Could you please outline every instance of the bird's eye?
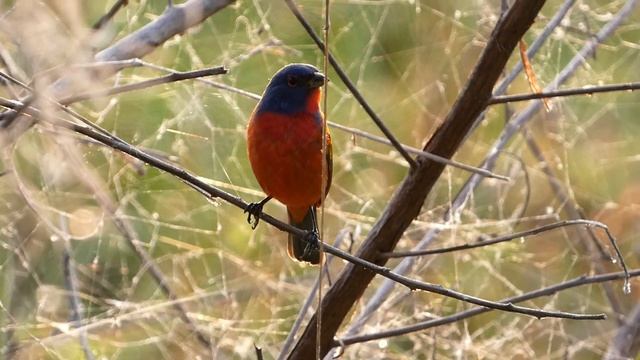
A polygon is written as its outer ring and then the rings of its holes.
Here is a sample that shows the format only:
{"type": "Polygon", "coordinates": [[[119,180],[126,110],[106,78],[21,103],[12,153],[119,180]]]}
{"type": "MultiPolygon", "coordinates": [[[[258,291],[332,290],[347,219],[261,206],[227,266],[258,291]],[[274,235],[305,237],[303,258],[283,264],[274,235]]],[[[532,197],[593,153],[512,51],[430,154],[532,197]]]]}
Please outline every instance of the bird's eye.
{"type": "Polygon", "coordinates": [[[290,75],[287,79],[287,84],[291,87],[295,87],[298,83],[298,78],[295,76],[290,75]]]}

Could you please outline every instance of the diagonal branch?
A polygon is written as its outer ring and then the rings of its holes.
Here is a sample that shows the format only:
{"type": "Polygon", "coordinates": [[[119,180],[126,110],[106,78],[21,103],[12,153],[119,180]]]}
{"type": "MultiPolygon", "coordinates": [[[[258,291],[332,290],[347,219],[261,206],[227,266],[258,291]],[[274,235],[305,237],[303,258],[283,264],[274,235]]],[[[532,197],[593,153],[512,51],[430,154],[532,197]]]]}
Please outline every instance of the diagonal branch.
{"type": "MultiPolygon", "coordinates": [[[[483,299],[446,288],[442,286],[412,279],[393,272],[388,268],[357,257],[330,245],[324,243],[320,243],[324,251],[341,258],[368,271],[385,277],[401,284],[412,290],[420,290],[434,293],[482,306],[509,312],[519,313],[540,318],[551,317],[581,320],[592,320],[605,319],[605,314],[579,314],[556,311],[547,311],[517,306],[510,303],[502,303],[483,299]]],[[[241,199],[221,190],[209,185],[187,171],[136,148],[114,135],[108,135],[105,131],[94,125],[97,129],[73,123],[60,122],[55,125],[83,134],[112,148],[121,151],[175,176],[197,191],[208,197],[214,198],[219,197],[243,209],[247,209],[248,205],[241,199]]],[[[148,254],[136,243],[134,230],[115,215],[113,220],[136,252],[150,269],[151,273],[162,289],[171,300],[176,300],[159,269],[155,268],[153,261],[148,254]]],[[[265,221],[284,231],[304,237],[307,232],[280,221],[262,212],[259,216],[265,221]]],[[[185,312],[181,312],[183,320],[191,327],[196,327],[185,312]]],[[[105,206],[111,213],[115,214],[104,195],[97,197],[107,202],[105,206]]],[[[206,337],[198,331],[196,333],[203,344],[208,344],[206,337]]],[[[97,195],[103,194],[102,190],[93,192],[97,195]]],[[[183,309],[177,305],[178,310],[183,309]]],[[[85,123],[89,120],[83,119],[85,123]]]]}
{"type": "MultiPolygon", "coordinates": [[[[579,314],[556,311],[546,311],[516,306],[512,304],[490,301],[466,294],[438,285],[416,280],[393,272],[388,268],[352,255],[326,243],[320,243],[324,251],[348,261],[352,266],[357,264],[358,268],[371,274],[377,274],[399,283],[412,290],[420,290],[438,294],[489,308],[528,315],[540,318],[547,317],[565,318],[580,320],[600,320],[605,318],[605,314],[579,314]]],[[[241,199],[207,184],[187,171],[153,156],[121,140],[114,135],[108,136],[91,128],[76,124],[59,124],[69,129],[92,138],[106,145],[135,157],[155,167],[177,176],[189,186],[210,198],[220,198],[237,206],[242,209],[246,209],[249,205],[241,199]]],[[[291,225],[280,221],[265,213],[261,213],[259,217],[279,229],[300,236],[304,236],[308,233],[291,225]]],[[[134,246],[136,242],[131,242],[134,246]]]]}
{"type": "Polygon", "coordinates": [[[227,70],[222,66],[217,67],[208,68],[185,72],[174,72],[164,76],[129,84],[98,90],[91,91],[80,94],[70,96],[59,101],[60,104],[66,105],[77,102],[101,97],[105,97],[126,92],[149,88],[150,87],[173,82],[177,82],[185,80],[216,75],[226,74],[227,70]]]}
{"type": "MultiPolygon", "coordinates": [[[[530,26],[544,3],[544,0],[520,0],[515,2],[506,14],[500,19],[466,85],[444,122],[425,146],[425,150],[449,158],[454,154],[471,128],[475,119],[486,107],[493,88],[514,48],[520,39],[530,26]]],[[[357,257],[383,265],[386,260],[379,258],[378,253],[391,251],[404,232],[418,214],[426,197],[444,169],[444,165],[420,158],[417,166],[406,178],[390,200],[388,205],[357,253],[357,257]]],[[[348,265],[326,295],[321,305],[323,309],[322,353],[326,354],[338,328],[354,304],[361,296],[373,278],[374,274],[355,265],[348,265]]],[[[314,315],[290,356],[291,359],[310,358],[314,355],[317,317],[314,315]]]]}
{"type": "Polygon", "coordinates": [[[138,238],[137,233],[131,224],[124,218],[120,214],[117,205],[99,180],[96,174],[85,165],[75,152],[71,151],[70,146],[63,149],[69,161],[73,164],[73,170],[77,176],[94,194],[96,200],[111,218],[117,228],[120,232],[127,243],[141,261],[143,266],[149,270],[149,273],[162,292],[173,304],[173,306],[181,320],[186,324],[190,331],[194,333],[197,339],[206,350],[210,350],[212,346],[210,339],[204,332],[199,329],[195,321],[190,317],[186,308],[178,301],[179,297],[177,293],[173,290],[169,282],[153,258],[146,250],[138,238]]]}
{"type": "Polygon", "coordinates": [[[120,40],[115,44],[99,52],[95,57],[95,61],[105,61],[124,60],[132,58],[142,58],[157,47],[176,35],[185,33],[190,28],[199,24],[218,11],[234,2],[236,0],[189,0],[183,4],[167,7],[164,13],[159,17],[141,28],[137,31],[127,36],[120,40]]]}
{"type": "Polygon", "coordinates": [[[108,23],[109,23],[120,9],[124,7],[128,4],[128,0],[117,0],[112,6],[92,27],[93,30],[99,30],[104,27],[108,23]]]}
{"type": "MultiPolygon", "coordinates": [[[[638,0],[628,0],[610,20],[596,35],[592,40],[588,41],[563,69],[554,83],[558,84],[563,82],[577,70],[585,60],[593,54],[596,48],[616,30],[634,10],[638,0]]],[[[503,132],[487,154],[483,163],[484,168],[493,170],[498,156],[510,140],[525,123],[531,120],[541,106],[540,102],[534,102],[521,113],[516,115],[507,123],[503,132]]],[[[349,334],[353,334],[380,305],[392,290],[396,283],[385,281],[371,298],[356,323],[350,327],[349,334]]],[[[463,209],[470,195],[480,183],[481,178],[472,176],[458,192],[452,201],[450,208],[445,215],[444,220],[448,221],[463,209]]],[[[564,201],[569,198],[559,182],[551,175],[547,175],[556,196],[563,205],[564,210],[570,218],[577,219],[586,217],[576,207],[575,202],[564,201]]],[[[551,34],[554,28],[561,23],[563,17],[574,2],[573,0],[565,0],[564,5],[544,29],[543,34],[551,34]]],[[[417,250],[426,249],[440,233],[440,229],[435,228],[428,231],[414,248],[417,250]]],[[[620,305],[608,283],[604,283],[605,292],[614,310],[619,313],[620,305]]],[[[393,270],[400,273],[407,273],[414,263],[414,258],[405,258],[393,270]]],[[[579,241],[579,244],[585,244],[585,251],[592,243],[595,248],[598,244],[591,229],[587,228],[580,237],[586,239],[587,234],[591,241],[579,241]]],[[[515,70],[497,86],[493,94],[501,94],[507,89],[510,79],[515,78],[515,70]]],[[[537,39],[529,49],[528,55],[531,59],[535,54],[531,53],[543,43],[537,39]]],[[[539,159],[544,173],[548,167],[543,159],[539,159]]],[[[600,267],[599,262],[595,262],[596,269],[600,267]]],[[[535,157],[539,157],[540,153],[534,153],[535,157]]],[[[480,122],[481,118],[476,120],[476,125],[480,122]]]]}
{"type": "MultiPolygon", "coordinates": [[[[480,307],[476,307],[467,310],[443,317],[429,320],[394,329],[378,332],[374,334],[367,334],[341,338],[334,342],[333,346],[343,346],[380,339],[403,335],[439,326],[453,323],[484,313],[491,311],[491,309],[480,307]]],[[[616,272],[590,276],[582,276],[560,283],[501,300],[500,302],[517,303],[545,296],[549,296],[570,288],[586,285],[602,283],[616,280],[625,279],[627,275],[625,272],[616,272]]],[[[635,269],[629,272],[631,277],[635,277],[640,276],[640,269],[635,269]]],[[[637,322],[635,328],[638,329],[637,322]]]]}
{"type": "MultiPolygon", "coordinates": [[[[416,162],[402,146],[380,118],[373,110],[353,83],[342,69],[330,52],[326,51],[330,63],[332,67],[363,108],[396,149],[405,159],[410,165],[413,170],[417,166],[416,162]]],[[[299,10],[293,0],[285,0],[286,4],[319,48],[325,53],[325,46],[323,42],[310,25],[299,10]]]]}

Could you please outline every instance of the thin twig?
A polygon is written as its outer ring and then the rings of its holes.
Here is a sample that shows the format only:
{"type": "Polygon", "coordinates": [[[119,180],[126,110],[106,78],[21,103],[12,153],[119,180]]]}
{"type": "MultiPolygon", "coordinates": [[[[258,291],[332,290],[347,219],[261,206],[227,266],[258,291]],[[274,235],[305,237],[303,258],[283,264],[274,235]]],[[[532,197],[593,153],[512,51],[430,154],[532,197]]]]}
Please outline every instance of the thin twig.
{"type": "MultiPolygon", "coordinates": [[[[425,330],[431,328],[460,321],[493,310],[481,307],[477,307],[467,310],[441,318],[433,319],[399,328],[371,334],[362,335],[340,338],[333,342],[333,346],[336,347],[386,338],[398,336],[425,330]]],[[[590,276],[582,276],[557,284],[501,300],[504,303],[517,303],[545,296],[549,296],[564,290],[580,286],[600,283],[624,279],[627,275],[623,272],[617,272],[590,276]]],[[[635,277],[640,276],[640,269],[635,269],[629,272],[630,276],[635,277]]]]}
{"type": "MultiPolygon", "coordinates": [[[[503,175],[499,175],[487,170],[462,163],[422,150],[403,144],[400,145],[408,152],[434,161],[440,163],[448,165],[480,175],[490,178],[493,178],[504,181],[510,181],[509,177],[503,175]]],[[[332,122],[328,122],[329,126],[333,127],[358,136],[383,144],[392,145],[392,143],[387,139],[383,137],[377,136],[355,128],[332,122]]]]}
{"type": "MultiPolygon", "coordinates": [[[[320,283],[319,279],[317,279],[307,297],[307,298],[299,310],[296,319],[288,333],[287,337],[284,342],[281,350],[277,360],[284,360],[294,342],[297,332],[301,326],[307,312],[311,306],[314,299],[315,299],[320,283]]],[[[351,232],[347,229],[343,229],[337,236],[333,246],[339,248],[344,240],[351,232]]],[[[330,265],[335,257],[331,255],[327,257],[325,268],[326,270],[330,265]]],[[[328,275],[328,270],[324,272],[328,275]]]]}
{"type": "Polygon", "coordinates": [[[226,74],[227,70],[222,66],[185,72],[176,72],[160,77],[135,83],[118,86],[100,90],[87,92],[82,94],[74,95],[70,96],[59,101],[60,104],[67,105],[77,102],[92,99],[143,89],[163,84],[197,78],[217,75],[226,74]]]}
{"type": "Polygon", "coordinates": [[[264,359],[263,352],[262,348],[257,346],[258,345],[254,344],[254,349],[256,353],[256,356],[257,360],[262,360],[264,359]]]}
{"type": "Polygon", "coordinates": [[[100,18],[92,27],[92,29],[97,30],[101,29],[105,25],[114,17],[119,10],[128,4],[128,0],[117,0],[109,10],[109,11],[100,18]]]}
{"type": "Polygon", "coordinates": [[[580,88],[546,91],[538,93],[534,93],[493,96],[489,102],[490,105],[523,101],[559,97],[565,97],[579,95],[590,95],[598,93],[626,91],[631,91],[640,89],[640,82],[630,82],[632,83],[615,84],[592,86],[585,86],[580,88]]]}
{"type": "MultiPolygon", "coordinates": [[[[622,256],[620,252],[615,239],[611,233],[607,225],[598,221],[582,219],[577,219],[573,220],[566,220],[544,225],[539,227],[507,235],[501,236],[485,241],[481,241],[474,243],[470,243],[449,247],[437,249],[414,251],[402,251],[381,253],[380,256],[384,258],[393,258],[428,255],[439,254],[464,250],[467,250],[509,241],[516,239],[538,234],[544,232],[557,228],[575,225],[585,225],[588,227],[596,227],[604,230],[615,250],[618,260],[622,262],[622,256]]],[[[628,273],[626,266],[623,266],[624,273],[628,273]]],[[[626,283],[628,283],[628,278],[626,283]]]]}
{"type": "Polygon", "coordinates": [[[412,169],[416,167],[416,162],[401,145],[400,143],[386,126],[382,120],[371,107],[337,62],[331,53],[325,49],[325,44],[316,33],[293,1],[294,0],[285,0],[288,7],[301,24],[306,31],[322,52],[327,54],[331,65],[345,85],[350,91],[361,106],[396,149],[405,159],[410,165],[412,169]]]}
{"type": "MultiPolygon", "coordinates": [[[[316,324],[316,360],[322,357],[320,342],[322,330],[322,314],[323,284],[322,279],[326,268],[324,261],[321,260],[319,265],[317,283],[318,283],[317,292],[319,320],[316,324]]],[[[327,44],[323,52],[323,73],[328,77],[329,59],[329,49],[330,11],[330,0],[324,0],[324,27],[323,29],[324,43],[327,44]]],[[[323,105],[323,112],[324,114],[322,128],[322,159],[326,159],[327,151],[332,151],[332,149],[327,149],[327,124],[329,114],[328,109],[328,93],[329,86],[328,81],[325,81],[323,86],[324,90],[323,105]]],[[[324,244],[324,229],[325,201],[322,201],[320,218],[320,242],[324,244]]],[[[328,178],[329,169],[327,167],[329,164],[322,160],[322,168],[321,179],[328,178]]],[[[326,194],[327,186],[330,186],[325,181],[321,181],[321,194],[326,194]]]]}
{"type": "MultiPolygon", "coordinates": [[[[64,236],[63,241],[64,245],[62,257],[64,282],[65,286],[69,295],[69,300],[71,320],[73,327],[78,327],[82,326],[82,321],[84,313],[78,290],[78,282],[74,259],[73,258],[73,250],[69,233],[68,219],[62,215],[59,215],[60,225],[64,236]]],[[[95,358],[89,343],[86,331],[80,331],[78,336],[81,347],[87,360],[92,360],[95,358]]]]}
{"type": "MultiPolygon", "coordinates": [[[[65,286],[69,294],[69,300],[71,311],[71,323],[76,327],[81,326],[82,322],[82,313],[83,313],[80,300],[78,295],[77,284],[77,275],[75,274],[74,263],[72,259],[72,249],[69,239],[64,239],[63,262],[63,273],[65,281],[65,286]]],[[[79,341],[82,349],[87,360],[92,360],[95,358],[89,344],[86,332],[82,330],[79,334],[79,341]]]]}
{"type": "Polygon", "coordinates": [[[112,73],[115,71],[127,68],[131,68],[143,66],[141,60],[137,58],[133,58],[131,59],[119,60],[68,64],[60,65],[47,69],[35,74],[31,83],[35,83],[40,78],[54,77],[54,74],[72,72],[85,71],[92,76],[96,76],[99,78],[101,73],[112,73]]]}

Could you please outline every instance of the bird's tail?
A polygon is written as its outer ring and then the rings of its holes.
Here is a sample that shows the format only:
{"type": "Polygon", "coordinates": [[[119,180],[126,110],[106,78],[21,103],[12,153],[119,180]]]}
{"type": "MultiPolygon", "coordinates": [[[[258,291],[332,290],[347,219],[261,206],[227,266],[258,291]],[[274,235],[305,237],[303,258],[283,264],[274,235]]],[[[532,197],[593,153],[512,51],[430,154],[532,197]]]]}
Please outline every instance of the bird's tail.
{"type": "MultiPolygon", "coordinates": [[[[322,256],[318,245],[308,242],[304,237],[291,234],[289,234],[288,241],[288,253],[290,257],[296,260],[309,263],[315,265],[320,263],[322,256]]],[[[312,206],[307,208],[287,208],[289,216],[289,223],[298,228],[309,231],[315,231],[317,235],[317,228],[315,212],[315,207],[312,206]]]]}

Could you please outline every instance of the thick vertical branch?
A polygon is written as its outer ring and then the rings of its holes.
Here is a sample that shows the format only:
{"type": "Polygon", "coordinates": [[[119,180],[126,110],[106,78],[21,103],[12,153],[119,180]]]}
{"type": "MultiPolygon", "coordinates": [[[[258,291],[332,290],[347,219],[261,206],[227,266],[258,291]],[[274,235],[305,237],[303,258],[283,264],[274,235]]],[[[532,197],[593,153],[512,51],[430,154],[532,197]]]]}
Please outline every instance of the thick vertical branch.
{"type": "MultiPolygon", "coordinates": [[[[427,144],[424,149],[449,159],[454,154],[471,128],[476,117],[485,109],[493,88],[516,44],[531,25],[545,0],[518,0],[497,24],[477,65],[471,74],[467,83],[444,122],[427,144]]],[[[391,251],[408,226],[418,214],[426,197],[444,169],[444,165],[420,158],[417,167],[409,173],[396,192],[357,253],[358,257],[381,264],[387,261],[378,257],[379,252],[391,251]]],[[[335,333],[352,306],[361,296],[373,278],[374,274],[360,267],[349,264],[325,296],[322,303],[322,326],[321,347],[323,356],[328,351],[335,333]]],[[[291,359],[310,359],[315,355],[316,330],[317,317],[314,315],[290,356],[291,359]]]]}

